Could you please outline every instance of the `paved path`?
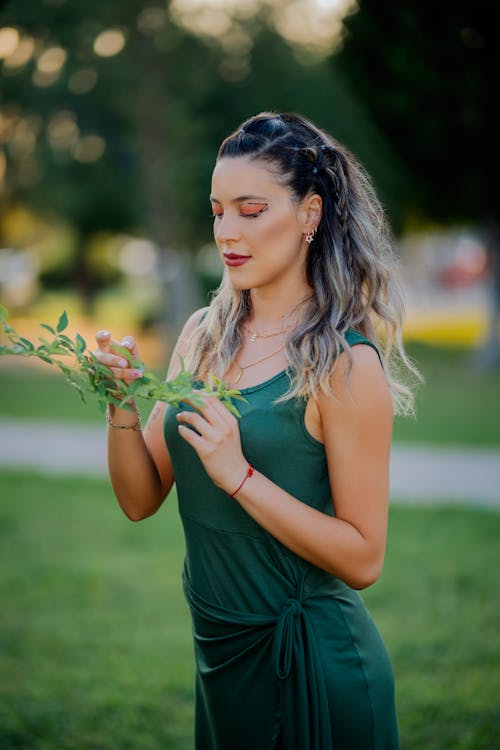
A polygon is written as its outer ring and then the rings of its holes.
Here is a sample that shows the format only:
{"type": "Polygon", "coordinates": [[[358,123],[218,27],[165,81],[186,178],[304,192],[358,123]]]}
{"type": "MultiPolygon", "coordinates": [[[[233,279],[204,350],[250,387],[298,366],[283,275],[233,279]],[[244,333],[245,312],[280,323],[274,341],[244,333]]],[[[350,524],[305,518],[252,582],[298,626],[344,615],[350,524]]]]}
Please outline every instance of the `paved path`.
{"type": "MultiPolygon", "coordinates": [[[[500,449],[483,450],[472,448],[448,448],[397,444],[393,446],[391,457],[391,500],[399,502],[435,500],[454,503],[476,503],[500,508],[500,449]]],[[[105,426],[50,423],[0,419],[0,466],[15,468],[31,468],[54,473],[83,473],[87,475],[103,476],[106,472],[105,426]]]]}

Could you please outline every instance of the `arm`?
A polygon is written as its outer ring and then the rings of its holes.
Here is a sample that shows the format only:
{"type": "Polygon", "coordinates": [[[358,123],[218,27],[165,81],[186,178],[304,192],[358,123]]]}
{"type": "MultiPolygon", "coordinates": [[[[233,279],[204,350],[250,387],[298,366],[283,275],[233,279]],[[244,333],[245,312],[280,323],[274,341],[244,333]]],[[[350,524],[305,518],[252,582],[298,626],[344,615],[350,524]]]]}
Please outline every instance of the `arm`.
{"type": "MultiPolygon", "coordinates": [[[[174,481],[173,469],[163,435],[163,417],[166,407],[165,402],[156,402],[146,426],[142,432],[131,429],[118,429],[108,426],[108,467],[111,481],[115,495],[125,515],[132,520],[139,521],[155,513],[159,508],[170,491],[174,481]]],[[[167,373],[167,379],[174,378],[180,368],[179,355],[186,351],[186,343],[198,324],[202,311],[197,311],[190,318],[185,325],[174,350],[167,373]]],[[[113,422],[122,425],[132,425],[137,419],[137,414],[111,405],[109,414],[113,422]]],[[[108,340],[103,349],[101,337],[99,359],[105,364],[114,368],[118,365],[118,357],[112,353],[112,343],[108,340]]],[[[130,378],[127,368],[121,370],[117,368],[114,372],[117,377],[130,378]]],[[[135,358],[138,356],[134,340],[128,337],[129,347],[135,358]]]]}
{"type": "MultiPolygon", "coordinates": [[[[389,462],[393,412],[389,390],[376,353],[370,346],[358,345],[352,348],[353,366],[347,390],[344,383],[346,355],[341,353],[332,381],[335,398],[323,396],[317,401],[322,423],[331,487],[337,516],[331,517],[306,505],[283,490],[256,470],[234,497],[256,521],[296,554],[340,578],[354,588],[365,588],[377,579],[382,569],[386,539],[389,482],[389,462]]],[[[239,485],[247,469],[247,462],[237,449],[239,434],[234,438],[237,427],[222,411],[219,405],[212,403],[212,408],[217,411],[217,419],[208,413],[212,426],[200,436],[185,428],[180,432],[197,450],[214,481],[230,494],[239,485]],[[215,468],[214,451],[203,443],[211,441],[219,423],[225,433],[225,442],[233,445],[232,462],[227,455],[215,468]]],[[[203,424],[195,419],[182,416],[182,421],[191,421],[199,432],[203,424]]]]}

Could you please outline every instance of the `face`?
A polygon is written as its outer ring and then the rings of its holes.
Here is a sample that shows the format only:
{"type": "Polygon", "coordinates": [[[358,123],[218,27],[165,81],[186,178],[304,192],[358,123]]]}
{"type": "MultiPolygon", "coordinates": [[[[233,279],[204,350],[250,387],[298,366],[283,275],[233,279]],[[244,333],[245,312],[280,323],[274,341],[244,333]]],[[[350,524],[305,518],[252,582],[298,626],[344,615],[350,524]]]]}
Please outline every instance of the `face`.
{"type": "Polygon", "coordinates": [[[304,240],[301,206],[293,200],[288,188],[280,184],[264,162],[252,161],[245,157],[223,157],[216,165],[213,173],[211,199],[214,218],[214,236],[221,258],[227,269],[234,287],[240,290],[274,286],[294,277],[305,277],[305,262],[307,246],[304,240]]]}

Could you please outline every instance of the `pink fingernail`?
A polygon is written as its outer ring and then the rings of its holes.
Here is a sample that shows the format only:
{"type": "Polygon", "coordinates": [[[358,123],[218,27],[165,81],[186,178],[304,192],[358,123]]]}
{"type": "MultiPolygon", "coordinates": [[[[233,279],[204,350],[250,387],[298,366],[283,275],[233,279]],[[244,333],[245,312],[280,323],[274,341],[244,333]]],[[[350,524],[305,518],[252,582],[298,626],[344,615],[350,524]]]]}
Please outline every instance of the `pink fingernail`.
{"type": "Polygon", "coordinates": [[[129,374],[133,377],[142,377],[143,373],[141,370],[131,370],[129,374]]]}
{"type": "Polygon", "coordinates": [[[120,359],[119,362],[119,366],[122,367],[127,367],[128,363],[127,360],[123,359],[120,359]]]}

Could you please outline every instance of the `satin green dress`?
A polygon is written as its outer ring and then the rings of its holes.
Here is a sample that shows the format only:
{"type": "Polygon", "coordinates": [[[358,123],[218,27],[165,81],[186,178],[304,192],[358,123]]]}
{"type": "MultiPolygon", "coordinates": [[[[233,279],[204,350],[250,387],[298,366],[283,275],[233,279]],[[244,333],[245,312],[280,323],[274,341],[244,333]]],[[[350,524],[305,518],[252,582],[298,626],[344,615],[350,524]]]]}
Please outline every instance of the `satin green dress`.
{"type": "MultiPolygon", "coordinates": [[[[165,436],[173,466],[186,545],[183,584],[192,615],[196,668],[195,746],[197,750],[399,750],[392,669],[384,644],[359,594],[341,580],[295,555],[255,522],[237,502],[213,484],[193,449],[177,434],[176,409],[168,407],[164,420],[165,436]]],[[[258,385],[241,390],[247,402],[238,402],[243,453],[249,462],[272,481],[303,502],[330,516],[334,512],[324,446],[310,435],[304,424],[305,402],[299,399],[273,404],[288,388],[288,374],[284,371],[258,385]]],[[[348,344],[371,343],[354,330],[347,335],[348,344]]]]}

